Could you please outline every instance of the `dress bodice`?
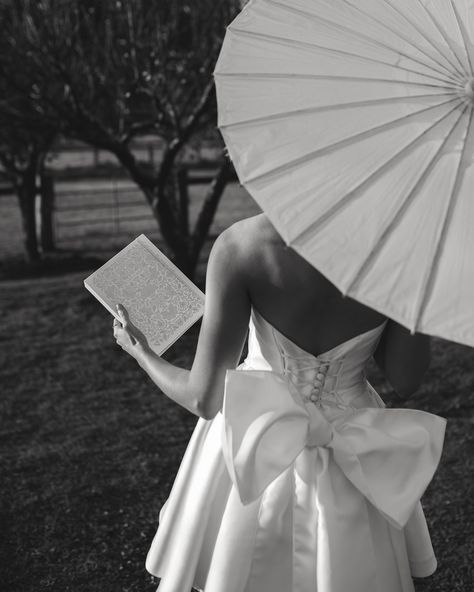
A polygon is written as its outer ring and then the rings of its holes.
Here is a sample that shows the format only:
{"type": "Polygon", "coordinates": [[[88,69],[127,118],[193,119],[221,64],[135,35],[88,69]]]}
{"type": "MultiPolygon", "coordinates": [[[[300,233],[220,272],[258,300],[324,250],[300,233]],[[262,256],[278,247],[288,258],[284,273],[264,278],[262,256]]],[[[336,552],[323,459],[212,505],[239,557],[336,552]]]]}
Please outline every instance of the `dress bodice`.
{"type": "Polygon", "coordinates": [[[317,356],[307,352],[277,330],[253,308],[249,327],[248,354],[241,369],[269,370],[286,376],[301,396],[307,401],[311,401],[327,414],[337,414],[337,410],[367,406],[380,406],[382,402],[366,380],[365,368],[376,348],[387,321],[372,329],[356,336],[317,356]]]}

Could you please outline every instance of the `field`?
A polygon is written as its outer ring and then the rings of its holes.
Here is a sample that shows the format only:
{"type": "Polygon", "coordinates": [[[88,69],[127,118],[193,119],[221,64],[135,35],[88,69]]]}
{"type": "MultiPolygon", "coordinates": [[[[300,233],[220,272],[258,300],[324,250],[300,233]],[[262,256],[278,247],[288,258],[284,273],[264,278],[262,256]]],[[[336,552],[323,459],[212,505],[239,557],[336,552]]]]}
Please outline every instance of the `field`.
{"type": "MultiPolygon", "coordinates": [[[[4,265],[0,291],[2,318],[0,333],[1,355],[1,421],[0,430],[2,491],[0,552],[1,556],[0,589],[4,592],[56,591],[60,592],[111,591],[134,592],[155,590],[158,582],[146,573],[143,562],[156,528],[158,513],[169,492],[196,418],[161,394],[130,357],[125,355],[112,338],[111,319],[82,286],[82,281],[98,263],[144,229],[136,226],[120,235],[94,228],[62,242],[61,263],[19,273],[17,265],[4,265]]],[[[412,398],[400,402],[373,367],[369,378],[390,406],[416,407],[442,415],[448,419],[446,442],[441,465],[423,500],[439,565],[436,575],[416,585],[420,592],[471,592],[474,588],[474,506],[473,502],[474,438],[474,357],[471,349],[434,339],[432,365],[422,389],[412,398]]],[[[258,211],[239,187],[233,184],[226,192],[213,231],[214,235],[237,219],[258,211]]],[[[190,367],[198,330],[196,326],[166,354],[167,359],[185,367],[190,367]]],[[[14,258],[20,245],[13,240],[16,214],[13,205],[0,211],[0,233],[11,248],[9,259],[14,258]]],[[[199,271],[201,282],[205,260],[199,271]]]]}

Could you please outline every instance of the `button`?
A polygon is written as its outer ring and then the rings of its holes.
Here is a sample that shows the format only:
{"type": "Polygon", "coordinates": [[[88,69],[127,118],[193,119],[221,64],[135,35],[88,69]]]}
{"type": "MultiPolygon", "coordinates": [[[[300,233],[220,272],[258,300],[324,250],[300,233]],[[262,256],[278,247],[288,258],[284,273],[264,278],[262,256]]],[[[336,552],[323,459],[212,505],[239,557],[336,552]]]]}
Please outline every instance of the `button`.
{"type": "Polygon", "coordinates": [[[311,401],[316,402],[318,399],[317,395],[313,394],[310,397],[311,401]]]}
{"type": "Polygon", "coordinates": [[[320,392],[320,388],[319,386],[315,386],[313,390],[314,393],[318,393],[320,392]]]}
{"type": "Polygon", "coordinates": [[[322,381],[317,379],[315,379],[313,385],[314,383],[314,386],[318,387],[322,386],[322,381]]]}
{"type": "Polygon", "coordinates": [[[320,371],[316,374],[316,378],[319,380],[321,380],[325,378],[325,375],[320,371]]]}

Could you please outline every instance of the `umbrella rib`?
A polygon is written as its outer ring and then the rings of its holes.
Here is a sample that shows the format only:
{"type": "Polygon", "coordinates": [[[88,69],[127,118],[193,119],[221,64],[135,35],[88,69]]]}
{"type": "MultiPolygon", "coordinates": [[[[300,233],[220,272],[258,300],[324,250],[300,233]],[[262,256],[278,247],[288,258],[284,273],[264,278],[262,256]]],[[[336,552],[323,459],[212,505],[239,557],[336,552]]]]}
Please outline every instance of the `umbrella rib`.
{"type": "Polygon", "coordinates": [[[449,49],[458,62],[461,67],[462,71],[465,72],[465,66],[453,47],[450,40],[445,31],[436,18],[429,9],[423,2],[422,0],[416,0],[423,9],[433,23],[436,27],[446,44],[449,49]]]}
{"type": "Polygon", "coordinates": [[[450,4],[454,13],[458,27],[462,37],[464,46],[467,56],[469,64],[470,70],[470,76],[473,76],[473,67],[471,55],[468,45],[468,37],[464,25],[461,20],[457,9],[452,0],[450,0],[450,4]]]}
{"type": "Polygon", "coordinates": [[[326,111],[337,111],[349,108],[358,107],[369,107],[375,105],[382,105],[387,103],[417,99],[458,95],[454,90],[450,92],[419,95],[412,95],[388,97],[381,99],[367,99],[363,101],[350,101],[346,103],[337,103],[330,105],[322,105],[318,107],[307,107],[304,109],[296,109],[293,111],[286,111],[279,113],[273,113],[270,115],[263,115],[249,119],[245,119],[224,124],[219,126],[220,129],[228,129],[252,124],[278,120],[290,116],[294,117],[302,115],[307,115],[311,113],[323,113],[326,111]]]}
{"type": "Polygon", "coordinates": [[[443,140],[436,152],[418,178],[416,182],[405,198],[392,219],[389,223],[382,231],[377,238],[372,249],[362,264],[357,270],[345,291],[345,295],[350,295],[356,286],[368,272],[372,266],[382,246],[386,243],[408,208],[414,200],[418,192],[419,188],[424,182],[433,168],[440,156],[445,146],[465,113],[467,106],[465,106],[449,132],[443,140]]]}
{"type": "Polygon", "coordinates": [[[290,169],[294,166],[308,161],[319,155],[326,153],[344,146],[368,136],[372,135],[377,132],[386,129],[436,108],[450,103],[455,101],[459,104],[463,103],[458,97],[437,103],[436,105],[431,105],[422,109],[378,125],[337,141],[330,145],[317,149],[297,158],[287,162],[272,169],[243,180],[244,183],[248,183],[253,182],[285,170],[290,169]]]}
{"type": "MultiPolygon", "coordinates": [[[[378,82],[426,87],[448,90],[453,90],[453,85],[443,86],[437,84],[384,78],[377,78],[336,75],[303,74],[295,73],[289,73],[283,74],[279,73],[261,72],[213,72],[214,78],[224,77],[228,77],[260,79],[285,79],[289,78],[300,79],[331,80],[339,80],[359,82],[378,82]]],[[[458,89],[462,89],[461,84],[458,89]]]]}
{"type": "Polygon", "coordinates": [[[362,191],[388,169],[394,165],[396,161],[406,154],[425,136],[438,125],[448,118],[452,113],[458,109],[458,105],[456,105],[444,114],[401,148],[377,169],[361,181],[318,218],[307,227],[292,238],[290,245],[298,241],[304,240],[306,235],[314,235],[315,231],[340,212],[340,210],[356,199],[361,196],[362,191]]]}
{"type": "MultiPolygon", "coordinates": [[[[444,69],[451,75],[453,73],[446,66],[445,64],[441,63],[432,56],[431,56],[422,48],[421,48],[411,40],[406,38],[397,31],[393,29],[375,17],[362,10],[356,5],[352,4],[349,0],[344,0],[347,4],[364,15],[393,33],[403,40],[411,45],[440,66],[444,69]]],[[[407,17],[398,11],[397,11],[408,23],[413,25],[407,17]]],[[[394,7],[386,0],[382,0],[394,10],[394,7]]],[[[410,57],[406,54],[400,54],[406,57],[410,57]]],[[[438,48],[435,49],[444,57],[443,54],[440,53],[438,48]]],[[[420,64],[423,63],[418,60],[420,64]]],[[[440,70],[434,69],[438,72],[440,70]]],[[[422,36],[426,39],[425,35],[422,36]]]]}
{"type": "MultiPolygon", "coordinates": [[[[418,32],[441,56],[462,76],[465,74],[464,69],[459,70],[458,66],[451,61],[441,50],[435,42],[431,39],[429,35],[425,32],[414,22],[405,14],[392,4],[391,0],[383,0],[392,10],[396,12],[418,32]]],[[[419,47],[420,51],[422,51],[419,47]]]]}
{"type": "Polygon", "coordinates": [[[415,309],[415,315],[413,328],[413,332],[417,331],[429,299],[432,293],[442,254],[447,238],[447,233],[459,196],[460,188],[464,173],[468,165],[466,155],[468,144],[472,150],[474,137],[473,130],[473,110],[471,107],[465,136],[452,190],[443,221],[440,235],[431,258],[431,264],[427,269],[427,273],[420,290],[420,296],[415,309]]]}
{"type": "Polygon", "coordinates": [[[311,107],[276,113],[268,115],[260,116],[250,119],[232,122],[227,124],[220,125],[219,129],[227,129],[258,123],[278,120],[290,116],[298,116],[321,112],[347,109],[345,108],[363,107],[394,102],[401,102],[413,99],[438,97],[458,95],[455,91],[448,91],[450,92],[428,94],[399,96],[395,96],[376,99],[371,99],[311,107]]]}
{"type": "MultiPolygon", "coordinates": [[[[388,44],[382,42],[360,32],[320,16],[316,17],[314,14],[282,4],[274,0],[263,0],[268,3],[275,5],[288,12],[299,14],[318,22],[324,22],[342,31],[356,36],[378,46],[389,50],[400,56],[404,57],[427,68],[431,69],[441,75],[446,76],[454,82],[456,80],[449,69],[442,65],[443,70],[440,70],[432,65],[416,57],[411,56],[388,44]]],[[[348,0],[344,0],[344,2],[365,16],[370,18],[391,32],[396,34],[398,33],[389,27],[375,18],[363,11],[358,7],[351,4],[348,0]]],[[[430,57],[431,60],[437,62],[430,57]]]]}
{"type": "Polygon", "coordinates": [[[399,70],[403,70],[412,73],[430,78],[434,80],[438,80],[444,84],[452,84],[459,81],[454,81],[448,78],[443,78],[399,65],[395,65],[385,61],[378,59],[335,48],[330,48],[316,44],[311,43],[298,40],[294,40],[278,36],[271,35],[263,33],[258,33],[229,26],[228,29],[234,33],[253,38],[262,39],[279,42],[291,46],[298,46],[321,49],[328,52],[331,52],[351,57],[351,58],[356,57],[360,59],[380,64],[399,70]]]}

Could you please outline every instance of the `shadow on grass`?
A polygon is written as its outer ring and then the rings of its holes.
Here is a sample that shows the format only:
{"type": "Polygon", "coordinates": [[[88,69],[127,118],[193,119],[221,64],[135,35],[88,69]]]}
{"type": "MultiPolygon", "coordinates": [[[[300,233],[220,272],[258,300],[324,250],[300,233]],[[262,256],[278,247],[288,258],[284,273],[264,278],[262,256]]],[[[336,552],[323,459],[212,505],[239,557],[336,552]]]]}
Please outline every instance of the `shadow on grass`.
{"type": "Polygon", "coordinates": [[[86,255],[70,250],[59,250],[46,254],[41,260],[32,262],[27,262],[20,256],[10,258],[0,262],[0,280],[36,279],[44,277],[58,276],[70,273],[97,269],[107,260],[94,256],[86,255]]]}

